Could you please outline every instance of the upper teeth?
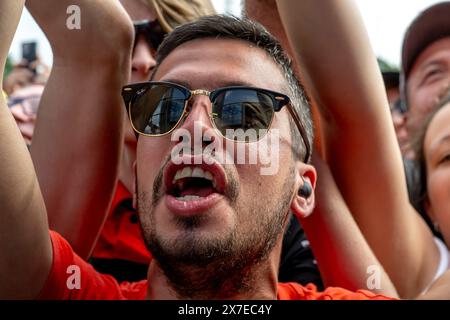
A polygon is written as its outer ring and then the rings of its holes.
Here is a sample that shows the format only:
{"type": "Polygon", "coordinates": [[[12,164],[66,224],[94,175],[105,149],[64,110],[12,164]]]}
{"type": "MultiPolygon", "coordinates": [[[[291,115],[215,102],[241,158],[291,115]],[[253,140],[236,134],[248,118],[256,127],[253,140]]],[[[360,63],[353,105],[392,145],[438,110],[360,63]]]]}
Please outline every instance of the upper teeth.
{"type": "Polygon", "coordinates": [[[214,181],[213,176],[209,171],[204,171],[202,168],[198,167],[193,167],[195,168],[189,167],[184,167],[183,169],[179,169],[176,173],[173,180],[173,183],[176,183],[178,180],[189,177],[199,178],[203,178],[212,181],[215,185],[214,181]]]}

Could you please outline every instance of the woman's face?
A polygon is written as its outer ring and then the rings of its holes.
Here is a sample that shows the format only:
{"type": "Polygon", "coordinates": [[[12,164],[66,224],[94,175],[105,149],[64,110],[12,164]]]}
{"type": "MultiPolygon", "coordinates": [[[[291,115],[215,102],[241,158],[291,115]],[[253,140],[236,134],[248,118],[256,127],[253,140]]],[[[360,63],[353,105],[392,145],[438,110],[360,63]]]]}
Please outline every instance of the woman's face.
{"type": "MultiPolygon", "coordinates": [[[[154,57],[156,52],[156,48],[152,48],[146,41],[143,36],[139,36],[136,40],[135,38],[136,44],[133,52],[132,63],[131,83],[148,81],[150,79],[151,73],[156,64],[154,57]]],[[[156,16],[150,6],[145,4],[144,0],[120,0],[123,6],[129,15],[132,21],[150,20],[151,21],[155,20],[156,16]]]]}
{"type": "Polygon", "coordinates": [[[432,119],[427,130],[424,141],[424,151],[427,174],[427,180],[428,200],[426,204],[426,209],[428,214],[434,223],[438,225],[441,232],[448,246],[450,245],[450,103],[439,110],[432,119]]]}
{"type": "MultiPolygon", "coordinates": [[[[156,64],[154,57],[156,52],[156,50],[149,45],[142,35],[135,39],[135,45],[132,58],[132,66],[130,83],[132,83],[149,81],[152,72],[156,64]]],[[[141,0],[119,0],[129,15],[132,21],[150,20],[151,21],[155,20],[156,16],[150,6],[145,4],[145,2],[141,0]]],[[[135,153],[136,139],[127,117],[125,120],[125,143],[129,148],[131,153],[135,153]]],[[[129,158],[131,155],[134,159],[134,155],[129,154],[129,158]]]]}

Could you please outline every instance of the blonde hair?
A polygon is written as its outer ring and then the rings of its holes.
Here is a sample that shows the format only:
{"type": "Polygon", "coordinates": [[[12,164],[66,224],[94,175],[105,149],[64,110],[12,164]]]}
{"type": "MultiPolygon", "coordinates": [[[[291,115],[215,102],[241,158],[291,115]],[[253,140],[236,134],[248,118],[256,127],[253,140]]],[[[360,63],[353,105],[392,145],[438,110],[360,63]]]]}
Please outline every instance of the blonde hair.
{"type": "Polygon", "coordinates": [[[210,0],[141,0],[153,9],[162,28],[169,33],[176,27],[187,22],[193,21],[203,16],[217,14],[210,0]]]}

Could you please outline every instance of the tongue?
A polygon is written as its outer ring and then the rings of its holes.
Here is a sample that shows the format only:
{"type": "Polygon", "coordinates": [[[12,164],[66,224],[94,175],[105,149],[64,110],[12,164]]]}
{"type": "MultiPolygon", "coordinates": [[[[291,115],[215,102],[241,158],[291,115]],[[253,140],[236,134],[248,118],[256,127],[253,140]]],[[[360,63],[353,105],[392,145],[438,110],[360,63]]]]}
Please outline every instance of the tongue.
{"type": "Polygon", "coordinates": [[[182,191],[181,192],[181,196],[193,195],[201,197],[206,197],[211,194],[215,192],[215,189],[212,187],[202,187],[194,186],[190,186],[182,191]]]}

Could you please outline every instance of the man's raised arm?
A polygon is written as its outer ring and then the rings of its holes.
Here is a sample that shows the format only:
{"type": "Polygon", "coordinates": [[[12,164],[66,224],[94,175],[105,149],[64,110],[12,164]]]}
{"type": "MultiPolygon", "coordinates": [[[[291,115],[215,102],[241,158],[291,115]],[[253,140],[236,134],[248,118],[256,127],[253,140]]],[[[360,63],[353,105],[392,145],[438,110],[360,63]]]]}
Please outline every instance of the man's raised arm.
{"type": "Polygon", "coordinates": [[[50,227],[65,236],[80,256],[87,258],[92,249],[106,216],[117,179],[118,163],[121,155],[123,116],[124,109],[120,94],[121,88],[128,80],[133,31],[131,22],[118,0],[28,0],[26,5],[50,41],[54,56],[53,68],[42,98],[31,149],[31,153],[40,183],[48,212],[50,227]]]}
{"type": "MultiPolygon", "coordinates": [[[[52,259],[52,250],[48,231],[46,211],[33,166],[29,153],[14,120],[5,103],[3,95],[0,95],[0,214],[0,299],[19,299],[34,298],[39,292],[49,272],[52,259]]],[[[0,63],[1,67],[0,84],[2,81],[6,59],[24,4],[24,0],[2,0],[0,4],[0,63]]]]}
{"type": "Polygon", "coordinates": [[[362,289],[367,290],[390,297],[399,297],[390,279],[376,257],[359,229],[337,187],[327,164],[314,152],[312,162],[317,171],[317,180],[314,194],[316,206],[312,215],[300,221],[306,233],[318,265],[325,287],[342,287],[354,291],[362,289]]]}

